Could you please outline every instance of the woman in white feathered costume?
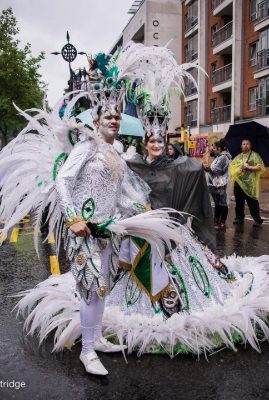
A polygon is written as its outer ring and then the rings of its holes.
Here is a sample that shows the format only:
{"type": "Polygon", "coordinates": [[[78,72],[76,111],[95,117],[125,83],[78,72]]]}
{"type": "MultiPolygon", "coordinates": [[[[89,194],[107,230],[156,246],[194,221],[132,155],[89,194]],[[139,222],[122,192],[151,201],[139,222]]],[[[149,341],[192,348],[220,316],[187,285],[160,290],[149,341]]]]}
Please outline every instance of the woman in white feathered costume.
{"type": "MultiPolygon", "coordinates": [[[[17,138],[11,154],[5,154],[0,164],[5,170],[11,165],[26,166],[22,151],[31,148],[39,152],[27,157],[27,174],[35,177],[31,187],[23,188],[18,171],[7,175],[2,183],[3,202],[0,216],[9,222],[5,228],[4,233],[32,209],[36,213],[36,232],[44,209],[49,203],[50,230],[57,229],[58,243],[64,214],[68,228],[66,242],[66,251],[71,263],[72,273],[51,277],[33,289],[23,293],[17,309],[27,316],[24,328],[32,334],[38,330],[41,343],[50,332],[56,328],[54,350],[60,350],[68,343],[73,343],[82,335],[82,351],[81,360],[90,373],[107,374],[93,350],[116,351],[124,348],[124,341],[130,350],[158,351],[162,348],[171,354],[180,351],[193,351],[210,350],[224,343],[233,348],[235,338],[249,342],[258,350],[258,342],[255,329],[258,325],[267,337],[268,329],[265,322],[269,309],[269,282],[263,266],[269,259],[245,259],[243,268],[240,260],[229,258],[225,264],[240,271],[232,273],[193,237],[189,231],[175,220],[167,218],[167,210],[146,211],[148,188],[128,170],[111,145],[118,130],[120,97],[123,92],[119,82],[128,79],[132,83],[139,79],[144,89],[142,118],[145,126],[166,130],[168,89],[173,85],[182,88],[184,76],[190,77],[185,66],[178,66],[167,48],[147,47],[131,43],[124,50],[118,62],[117,80],[108,76],[103,86],[95,87],[90,92],[98,135],[89,133],[82,127],[65,117],[63,121],[41,111],[33,118],[25,115],[40,135],[22,134],[17,138]],[[80,141],[70,153],[71,146],[65,138],[67,129],[72,143],[72,128],[79,128],[80,141]],[[118,337],[120,345],[112,345],[101,337],[101,320],[103,330],[118,337]],[[51,167],[53,159],[53,179],[56,179],[57,197],[54,182],[48,174],[49,169],[37,164],[46,157],[51,167]],[[104,303],[101,299],[110,291],[113,286],[103,318],[104,303]],[[124,220],[113,217],[135,214],[142,211],[143,213],[124,220]],[[128,273],[117,268],[118,259],[121,266],[130,269],[128,273]],[[112,233],[125,238],[120,245],[112,233]],[[177,248],[171,251],[171,240],[177,243],[177,248]],[[169,261],[164,262],[165,253],[170,253],[169,261]],[[45,117],[47,122],[46,127],[39,123],[45,117]],[[190,264],[188,268],[184,263],[186,259],[190,264]],[[193,254],[191,260],[187,250],[193,254]],[[255,268],[248,267],[255,262],[255,268]]],[[[72,102],[67,109],[67,116],[73,106],[72,102]]]]}

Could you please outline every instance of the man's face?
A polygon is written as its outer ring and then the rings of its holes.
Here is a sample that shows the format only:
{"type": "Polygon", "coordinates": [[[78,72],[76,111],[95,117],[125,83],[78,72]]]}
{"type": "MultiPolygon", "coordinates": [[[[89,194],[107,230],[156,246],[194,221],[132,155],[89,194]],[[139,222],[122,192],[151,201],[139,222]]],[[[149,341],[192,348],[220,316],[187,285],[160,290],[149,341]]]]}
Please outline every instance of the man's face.
{"type": "Polygon", "coordinates": [[[98,121],[95,122],[95,124],[99,133],[101,133],[104,137],[111,138],[115,138],[117,135],[119,131],[120,127],[120,122],[121,118],[120,113],[114,110],[107,110],[103,112],[102,112],[100,117],[98,121]]]}
{"type": "Polygon", "coordinates": [[[241,146],[243,154],[244,153],[246,153],[250,151],[251,149],[251,145],[250,141],[246,140],[243,140],[241,146]]]}

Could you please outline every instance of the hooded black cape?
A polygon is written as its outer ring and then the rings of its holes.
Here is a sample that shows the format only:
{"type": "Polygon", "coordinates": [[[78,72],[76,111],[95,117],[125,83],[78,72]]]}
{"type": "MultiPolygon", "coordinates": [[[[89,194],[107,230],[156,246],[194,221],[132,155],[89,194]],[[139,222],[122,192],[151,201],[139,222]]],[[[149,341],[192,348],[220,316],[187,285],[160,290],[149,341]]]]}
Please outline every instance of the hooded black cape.
{"type": "Polygon", "coordinates": [[[203,167],[199,162],[194,159],[184,156],[180,157],[174,161],[164,155],[149,164],[142,156],[138,155],[134,159],[127,160],[128,166],[146,182],[147,182],[151,189],[150,198],[152,208],[155,209],[163,207],[171,207],[179,211],[185,212],[194,216],[192,226],[200,240],[206,244],[213,250],[215,247],[215,235],[213,227],[213,218],[208,189],[203,167]]]}

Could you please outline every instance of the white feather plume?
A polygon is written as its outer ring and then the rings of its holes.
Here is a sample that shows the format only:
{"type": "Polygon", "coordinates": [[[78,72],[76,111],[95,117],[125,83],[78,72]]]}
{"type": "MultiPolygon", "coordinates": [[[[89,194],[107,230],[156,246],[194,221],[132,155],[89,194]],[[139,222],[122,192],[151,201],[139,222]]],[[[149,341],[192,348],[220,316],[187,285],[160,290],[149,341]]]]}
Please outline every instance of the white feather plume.
{"type": "Polygon", "coordinates": [[[184,78],[186,78],[193,82],[197,88],[197,84],[193,76],[187,71],[191,68],[200,68],[205,74],[205,71],[195,63],[189,63],[178,65],[171,50],[166,47],[156,46],[146,46],[130,41],[122,51],[117,64],[119,71],[118,79],[126,79],[131,81],[131,83],[137,80],[141,81],[144,89],[149,95],[149,99],[152,105],[157,106],[161,106],[165,97],[168,95],[169,91],[172,87],[179,89],[181,93],[184,93],[184,78]]]}
{"type": "Polygon", "coordinates": [[[53,175],[53,169],[56,161],[60,154],[64,153],[68,155],[73,147],[69,137],[69,130],[77,129],[81,138],[92,136],[92,132],[81,123],[77,123],[75,118],[70,118],[70,111],[79,98],[86,93],[79,93],[69,104],[62,120],[59,115],[59,109],[65,97],[60,100],[52,111],[33,109],[22,111],[15,105],[16,110],[28,121],[27,127],[21,131],[17,137],[0,152],[1,188],[0,194],[1,198],[0,213],[0,219],[5,222],[1,238],[5,239],[9,230],[29,213],[33,214],[34,223],[35,245],[37,251],[37,237],[43,212],[48,208],[48,217],[51,221],[50,232],[55,231],[57,246],[59,247],[61,227],[62,223],[61,213],[58,205],[53,175]]]}

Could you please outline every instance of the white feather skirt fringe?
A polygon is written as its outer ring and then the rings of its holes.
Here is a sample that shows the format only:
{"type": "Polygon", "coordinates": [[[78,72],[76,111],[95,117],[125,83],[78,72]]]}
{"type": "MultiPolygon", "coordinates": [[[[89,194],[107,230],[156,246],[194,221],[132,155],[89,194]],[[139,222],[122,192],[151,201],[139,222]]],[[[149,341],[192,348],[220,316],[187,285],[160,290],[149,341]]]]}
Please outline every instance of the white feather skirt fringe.
{"type": "MultiPolygon", "coordinates": [[[[239,334],[242,343],[249,343],[255,350],[260,351],[259,340],[269,338],[269,330],[266,322],[269,314],[269,278],[266,270],[269,266],[269,256],[255,257],[240,257],[232,256],[225,259],[225,263],[229,269],[244,272],[251,270],[254,275],[252,290],[246,295],[246,287],[250,284],[243,279],[240,285],[236,287],[222,305],[214,304],[203,311],[197,312],[175,314],[165,321],[161,315],[148,316],[137,313],[133,315],[126,315],[117,307],[106,307],[103,320],[103,330],[105,334],[117,336],[120,342],[125,342],[128,346],[128,352],[136,351],[140,353],[147,352],[153,346],[160,346],[171,356],[176,355],[175,350],[178,343],[192,353],[210,352],[223,345],[235,350],[234,335],[239,334]]],[[[79,338],[81,334],[79,312],[80,300],[75,290],[75,281],[70,272],[62,275],[52,276],[32,289],[19,293],[16,297],[22,297],[16,306],[17,312],[25,318],[24,328],[28,335],[38,334],[40,345],[54,329],[54,346],[53,351],[59,351],[66,347],[71,347],[79,338]]]]}

